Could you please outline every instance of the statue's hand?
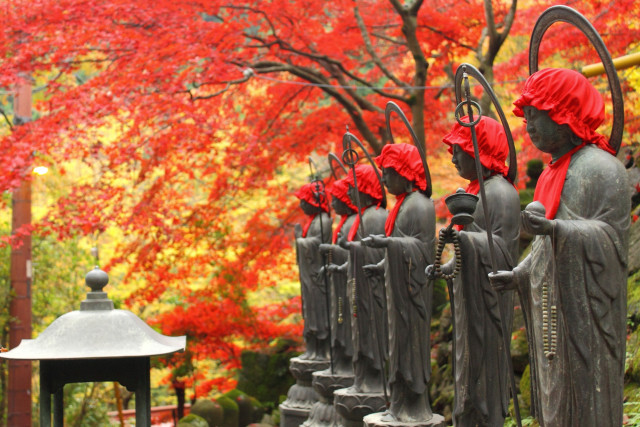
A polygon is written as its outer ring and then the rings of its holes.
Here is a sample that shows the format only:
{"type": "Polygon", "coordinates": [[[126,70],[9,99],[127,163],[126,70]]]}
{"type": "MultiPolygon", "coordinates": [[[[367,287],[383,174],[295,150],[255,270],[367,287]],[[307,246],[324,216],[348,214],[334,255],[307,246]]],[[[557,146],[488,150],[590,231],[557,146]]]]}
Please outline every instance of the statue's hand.
{"type": "Polygon", "coordinates": [[[294,235],[296,239],[302,237],[302,228],[300,224],[296,223],[294,226],[294,235]]]}
{"type": "Polygon", "coordinates": [[[333,245],[332,244],[322,243],[319,245],[319,249],[321,253],[325,254],[329,252],[332,248],[333,245]]]}
{"type": "Polygon", "coordinates": [[[426,267],[425,272],[426,275],[428,280],[434,280],[437,278],[436,273],[436,271],[434,266],[433,264],[426,267]]]}
{"type": "Polygon", "coordinates": [[[555,223],[555,221],[547,219],[545,216],[545,210],[543,205],[538,202],[531,202],[521,213],[521,221],[523,229],[528,233],[534,235],[548,235],[552,234],[555,223]]]}
{"type": "Polygon", "coordinates": [[[376,264],[371,264],[363,266],[363,270],[366,276],[368,277],[372,277],[379,276],[384,274],[384,266],[383,266],[376,264]]]}
{"type": "Polygon", "coordinates": [[[515,275],[513,271],[507,271],[501,270],[496,273],[489,273],[488,276],[491,284],[496,291],[504,291],[511,290],[516,288],[516,284],[515,275]]]}
{"type": "Polygon", "coordinates": [[[340,239],[338,242],[339,246],[346,250],[349,250],[353,242],[348,241],[345,239],[340,239]]]}
{"type": "Polygon", "coordinates": [[[390,238],[380,234],[381,235],[370,235],[366,237],[361,240],[362,244],[369,247],[378,248],[383,248],[388,246],[390,238]]]}
{"type": "Polygon", "coordinates": [[[340,270],[340,266],[336,264],[331,263],[326,266],[326,269],[329,274],[331,274],[335,272],[339,272],[340,270]]]}

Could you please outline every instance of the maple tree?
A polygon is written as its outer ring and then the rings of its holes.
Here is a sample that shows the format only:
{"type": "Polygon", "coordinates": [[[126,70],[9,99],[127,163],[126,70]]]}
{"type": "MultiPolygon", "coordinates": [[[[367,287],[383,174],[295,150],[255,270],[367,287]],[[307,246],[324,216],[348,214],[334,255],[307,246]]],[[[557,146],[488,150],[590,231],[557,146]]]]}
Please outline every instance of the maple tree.
{"type": "MultiPolygon", "coordinates": [[[[112,279],[128,289],[125,302],[143,315],[154,300],[170,306],[148,318],[166,334],[187,334],[193,357],[217,359],[226,368],[237,368],[241,349],[265,347],[274,337],[300,338],[300,322],[287,322],[300,311],[299,297],[293,294],[271,304],[250,301],[251,295],[297,279],[292,250],[292,224],[302,218],[291,192],[306,180],[305,158],[339,151],[346,124],[376,153],[388,142],[383,113],[386,101],[396,101],[406,112],[429,154],[436,197],[452,190],[446,156],[440,139],[451,127],[455,96],[450,84],[457,65],[464,61],[476,65],[495,86],[506,113],[527,73],[528,36],[537,17],[549,3],[505,1],[336,1],[325,4],[307,0],[242,1],[126,0],[14,0],[1,6],[0,83],[6,127],[0,145],[0,189],[9,190],[26,178],[34,155],[67,184],[37,227],[39,233],[49,233],[61,239],[84,234],[100,241],[106,229],[118,228],[118,239],[104,269],[124,272],[112,279]],[[32,78],[37,91],[34,121],[19,127],[10,125],[10,90],[26,78],[32,78]]],[[[639,7],[631,0],[604,3],[584,0],[569,4],[587,16],[602,35],[614,56],[625,54],[640,39],[638,25],[627,25],[639,7]]],[[[559,26],[545,38],[543,54],[565,67],[598,61],[581,34],[559,26]]],[[[513,120],[522,163],[533,155],[523,136],[521,121],[513,120]]],[[[232,387],[233,381],[206,378],[201,389],[232,387]]],[[[394,133],[407,135],[399,121],[394,123],[394,133]]],[[[637,132],[637,121],[627,128],[630,138],[637,132]]]]}

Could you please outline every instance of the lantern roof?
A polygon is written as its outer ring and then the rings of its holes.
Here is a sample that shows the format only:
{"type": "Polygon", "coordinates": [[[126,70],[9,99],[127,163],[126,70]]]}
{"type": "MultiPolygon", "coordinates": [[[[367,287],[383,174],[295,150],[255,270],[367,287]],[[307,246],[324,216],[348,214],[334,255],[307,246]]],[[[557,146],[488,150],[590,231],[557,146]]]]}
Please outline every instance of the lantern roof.
{"type": "Polygon", "coordinates": [[[85,283],[92,289],[87,294],[86,300],[81,302],[80,310],[67,313],[59,317],[53,322],[35,339],[23,339],[18,346],[4,353],[0,353],[0,357],[8,359],[29,360],[81,359],[108,358],[145,357],[164,355],[186,350],[186,336],[173,337],[163,335],[155,331],[131,311],[114,309],[113,303],[102,290],[109,280],[108,275],[97,267],[85,276],[85,283]]]}

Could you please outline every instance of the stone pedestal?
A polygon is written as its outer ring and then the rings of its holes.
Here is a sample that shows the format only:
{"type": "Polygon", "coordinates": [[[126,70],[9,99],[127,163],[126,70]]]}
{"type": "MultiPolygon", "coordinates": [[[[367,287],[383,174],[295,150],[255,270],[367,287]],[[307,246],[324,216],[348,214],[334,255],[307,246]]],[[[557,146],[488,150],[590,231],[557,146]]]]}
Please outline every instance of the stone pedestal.
{"type": "Polygon", "coordinates": [[[319,401],[314,404],[310,412],[309,417],[302,425],[305,427],[335,427],[340,426],[339,417],[335,410],[334,403],[334,391],[351,386],[353,383],[354,377],[352,373],[336,373],[332,374],[330,369],[312,373],[313,379],[312,384],[314,389],[319,396],[319,401]]]}
{"type": "Polygon", "coordinates": [[[409,422],[396,421],[388,412],[372,413],[363,418],[363,422],[366,427],[447,427],[444,417],[438,414],[433,414],[433,417],[429,421],[409,422]]]}
{"type": "Polygon", "coordinates": [[[368,393],[357,391],[352,387],[342,389],[334,391],[334,407],[341,418],[340,420],[341,426],[348,427],[364,427],[363,418],[370,414],[384,411],[386,408],[384,395],[382,392],[376,393],[368,393]]]}
{"type": "Polygon", "coordinates": [[[280,427],[297,427],[306,421],[310,414],[311,409],[314,404],[319,401],[319,396],[312,386],[312,376],[313,372],[324,370],[329,367],[330,363],[328,359],[302,359],[298,356],[290,360],[289,370],[296,379],[296,383],[289,390],[287,394],[287,398],[283,403],[279,405],[280,413],[280,427]]]}

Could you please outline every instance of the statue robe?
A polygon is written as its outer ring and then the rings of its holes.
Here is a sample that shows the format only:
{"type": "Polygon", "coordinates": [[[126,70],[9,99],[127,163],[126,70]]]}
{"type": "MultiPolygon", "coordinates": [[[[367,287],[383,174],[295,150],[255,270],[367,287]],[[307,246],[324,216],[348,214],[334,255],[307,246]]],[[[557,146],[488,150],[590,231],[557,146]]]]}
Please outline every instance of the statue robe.
{"type": "Polygon", "coordinates": [[[418,403],[430,418],[431,413],[427,394],[431,371],[430,327],[432,308],[432,287],[428,283],[424,272],[426,267],[435,261],[435,208],[432,200],[421,193],[417,191],[408,194],[399,209],[386,251],[385,272],[389,325],[389,383],[391,387],[391,412],[401,420],[406,415],[403,404],[412,400],[404,391],[408,389],[417,395],[423,395],[425,402],[418,403]]]}
{"type": "MultiPolygon", "coordinates": [[[[332,347],[334,350],[334,356],[336,360],[336,370],[340,372],[352,372],[352,366],[353,348],[349,302],[347,288],[348,271],[334,271],[331,275],[331,306],[332,310],[331,315],[332,347]]],[[[331,259],[326,260],[330,263],[341,265],[348,263],[349,252],[338,245],[334,243],[331,250],[331,259]]],[[[346,237],[357,215],[355,214],[349,216],[343,224],[339,233],[339,239],[346,237]]]]}
{"type": "Polygon", "coordinates": [[[630,197],[625,170],[621,163],[611,155],[593,146],[588,145],[572,155],[555,220],[555,231],[553,236],[536,236],[530,254],[515,270],[527,326],[531,369],[532,407],[535,416],[543,427],[592,427],[621,426],[623,415],[623,388],[626,336],[626,296],[628,233],[630,222],[630,197]],[[557,353],[551,361],[546,358],[543,351],[542,316],[542,287],[545,282],[549,284],[549,305],[557,305],[557,353]]]}
{"type": "MultiPolygon", "coordinates": [[[[491,257],[486,231],[486,223],[482,201],[479,200],[474,215],[474,222],[465,226],[459,234],[461,254],[461,273],[448,283],[451,294],[454,322],[454,370],[455,386],[453,418],[456,426],[502,426],[509,407],[509,375],[500,320],[500,304],[505,315],[504,322],[510,338],[512,328],[514,291],[503,292],[498,298],[488,279],[488,273],[492,271],[491,257]]],[[[500,175],[495,175],[485,181],[485,192],[492,229],[492,237],[498,270],[511,270],[517,264],[520,218],[520,202],[516,188],[500,175]]]]}
{"type": "MultiPolygon", "coordinates": [[[[349,279],[348,290],[350,299],[353,345],[354,387],[364,392],[381,392],[381,377],[371,379],[371,375],[380,375],[380,371],[383,367],[387,352],[386,302],[384,295],[384,280],[381,276],[367,277],[364,273],[362,266],[379,263],[384,257],[384,249],[365,247],[360,244],[350,246],[348,273],[349,279]]],[[[363,220],[358,229],[354,242],[359,242],[364,236],[363,227],[367,234],[384,234],[384,226],[388,213],[385,209],[372,206],[364,211],[362,215],[363,220]]]]}
{"type": "Polygon", "coordinates": [[[323,212],[314,218],[307,232],[306,237],[300,237],[296,239],[296,251],[302,295],[304,324],[303,335],[306,342],[311,336],[321,340],[328,339],[329,328],[328,317],[326,287],[324,276],[320,271],[324,264],[319,248],[320,243],[331,243],[331,219],[327,213],[323,212]]]}

